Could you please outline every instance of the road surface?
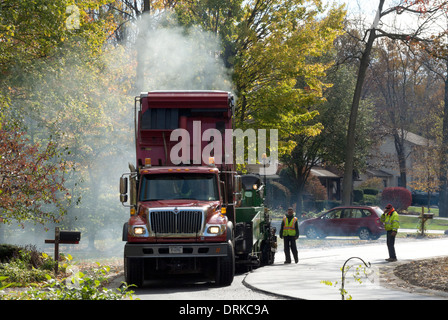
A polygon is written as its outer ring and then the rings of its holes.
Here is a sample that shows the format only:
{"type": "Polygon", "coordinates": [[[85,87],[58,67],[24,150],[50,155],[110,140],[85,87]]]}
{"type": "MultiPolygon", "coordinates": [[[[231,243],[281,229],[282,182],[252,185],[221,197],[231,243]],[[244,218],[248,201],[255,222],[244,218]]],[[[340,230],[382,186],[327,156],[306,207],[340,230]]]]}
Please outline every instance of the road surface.
{"type": "MultiPolygon", "coordinates": [[[[323,285],[320,281],[325,280],[334,282],[340,280],[340,269],[345,261],[349,258],[355,256],[371,263],[375,272],[388,265],[383,259],[388,257],[384,236],[377,241],[361,242],[354,237],[337,237],[325,239],[326,246],[311,248],[304,248],[299,245],[299,265],[283,265],[284,258],[282,241],[280,241],[274,265],[257,269],[251,272],[237,274],[231,286],[225,287],[217,287],[212,283],[189,278],[184,276],[173,278],[161,279],[157,281],[146,281],[144,287],[134,289],[136,298],[143,300],[273,300],[296,299],[340,299],[338,288],[323,285]],[[304,281],[297,279],[298,283],[289,287],[290,291],[286,290],[287,286],[280,284],[283,274],[307,275],[307,280],[311,282],[311,287],[304,287],[304,281]],[[344,242],[349,244],[351,240],[358,245],[339,246],[344,242]]],[[[400,261],[408,261],[439,256],[448,256],[448,238],[444,237],[439,239],[417,239],[398,238],[396,244],[397,254],[400,261]]],[[[382,292],[383,288],[377,277],[374,287],[382,292]]],[[[124,280],[122,273],[114,282],[119,284],[124,280]]],[[[360,263],[358,260],[353,263],[360,263]]]]}

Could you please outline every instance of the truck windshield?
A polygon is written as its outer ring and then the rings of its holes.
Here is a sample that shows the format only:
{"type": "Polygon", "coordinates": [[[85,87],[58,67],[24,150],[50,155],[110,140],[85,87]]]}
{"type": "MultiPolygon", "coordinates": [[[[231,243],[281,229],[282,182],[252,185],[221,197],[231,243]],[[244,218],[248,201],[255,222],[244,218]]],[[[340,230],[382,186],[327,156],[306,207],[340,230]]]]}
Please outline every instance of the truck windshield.
{"type": "Polygon", "coordinates": [[[144,175],[142,179],[140,193],[140,201],[165,200],[186,199],[212,201],[213,200],[219,200],[219,195],[217,185],[216,176],[213,174],[200,174],[190,173],[186,174],[180,173],[174,174],[156,174],[144,175]]]}

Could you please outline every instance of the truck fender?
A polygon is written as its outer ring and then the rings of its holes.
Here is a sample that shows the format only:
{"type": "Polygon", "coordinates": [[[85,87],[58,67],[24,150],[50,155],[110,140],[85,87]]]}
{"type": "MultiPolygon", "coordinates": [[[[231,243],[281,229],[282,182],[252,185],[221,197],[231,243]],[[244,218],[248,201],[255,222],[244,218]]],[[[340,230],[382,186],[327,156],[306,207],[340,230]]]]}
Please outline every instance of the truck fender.
{"type": "Polygon", "coordinates": [[[234,241],[234,231],[233,224],[230,220],[229,222],[228,220],[227,225],[226,233],[227,237],[226,239],[229,243],[229,240],[233,245],[234,241]]]}
{"type": "Polygon", "coordinates": [[[127,241],[128,239],[128,222],[127,222],[123,225],[122,240],[123,241],[127,241]]]}

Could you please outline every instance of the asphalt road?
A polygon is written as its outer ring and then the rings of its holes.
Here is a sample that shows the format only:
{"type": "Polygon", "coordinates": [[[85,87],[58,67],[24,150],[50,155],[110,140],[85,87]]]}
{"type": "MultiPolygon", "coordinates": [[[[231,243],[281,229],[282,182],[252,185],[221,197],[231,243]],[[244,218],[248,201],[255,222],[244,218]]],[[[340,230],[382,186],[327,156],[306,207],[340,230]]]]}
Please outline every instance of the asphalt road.
{"type": "Polygon", "coordinates": [[[241,273],[236,275],[231,285],[227,287],[218,287],[213,283],[186,277],[178,277],[167,279],[163,279],[156,281],[146,281],[144,287],[140,288],[134,289],[136,297],[141,300],[262,300],[285,299],[277,296],[259,292],[258,290],[252,290],[244,285],[243,281],[247,274],[241,273]]]}
{"type": "MultiPolygon", "coordinates": [[[[324,241],[322,247],[308,248],[303,248],[299,244],[299,256],[301,260],[298,265],[292,265],[286,268],[303,268],[307,264],[306,270],[297,273],[298,275],[310,272],[308,280],[315,274],[320,276],[316,280],[318,291],[311,288],[313,295],[303,297],[292,294],[285,294],[278,291],[279,277],[283,278],[282,274],[284,257],[282,242],[279,238],[279,247],[277,252],[274,266],[263,267],[250,272],[236,274],[233,283],[227,287],[218,287],[212,283],[195,278],[191,278],[184,276],[165,278],[154,281],[145,281],[143,288],[133,288],[136,298],[143,300],[270,300],[285,300],[297,298],[314,299],[325,298],[320,290],[325,289],[319,280],[337,280],[343,262],[353,254],[364,258],[377,268],[384,264],[384,257],[388,256],[384,237],[372,242],[361,242],[355,237],[330,237],[324,241]],[[321,274],[330,261],[335,261],[336,263],[332,270],[335,274],[321,274]],[[354,241],[356,245],[339,244],[354,241]],[[319,267],[320,263],[324,267],[319,267]],[[271,272],[275,270],[275,275],[271,272]]],[[[439,240],[398,238],[396,245],[399,259],[409,260],[448,255],[448,240],[445,236],[439,240]]],[[[118,286],[124,279],[122,272],[110,286],[118,286]]],[[[330,291],[337,293],[336,289],[328,287],[330,291]]]]}

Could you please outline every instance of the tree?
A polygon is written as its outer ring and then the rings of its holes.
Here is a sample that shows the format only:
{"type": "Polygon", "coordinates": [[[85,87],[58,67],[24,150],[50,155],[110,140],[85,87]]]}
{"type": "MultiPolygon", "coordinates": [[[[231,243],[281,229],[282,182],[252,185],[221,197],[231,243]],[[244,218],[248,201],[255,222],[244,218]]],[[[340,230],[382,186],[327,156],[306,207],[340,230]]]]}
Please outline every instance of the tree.
{"type": "Polygon", "coordinates": [[[44,224],[50,221],[58,222],[64,214],[69,198],[69,194],[64,186],[65,179],[66,163],[58,152],[56,144],[51,141],[42,147],[38,144],[30,144],[24,136],[24,132],[20,132],[3,121],[0,124],[0,223],[5,223],[31,221],[44,224]]]}
{"type": "MultiPolygon", "coordinates": [[[[34,220],[43,223],[66,223],[70,220],[66,214],[61,220],[61,214],[72,210],[79,202],[82,180],[91,183],[87,188],[100,192],[95,182],[99,180],[92,174],[88,180],[87,167],[101,160],[103,170],[112,169],[110,157],[123,151],[117,143],[113,145],[118,149],[100,149],[108,144],[107,136],[113,140],[114,134],[128,131],[128,123],[116,118],[124,112],[122,101],[127,98],[123,93],[130,89],[126,73],[117,75],[110,62],[104,62],[103,49],[108,36],[114,28],[107,10],[103,6],[107,1],[76,1],[75,9],[79,25],[74,26],[67,22],[74,12],[68,10],[70,4],[65,1],[25,1],[1,1],[2,18],[0,29],[0,38],[6,46],[1,45],[0,66],[3,77],[0,86],[2,145],[14,149],[3,149],[0,153],[3,184],[1,210],[2,222],[34,220]],[[109,165],[105,167],[104,157],[109,159],[109,165]],[[67,171],[70,167],[77,170],[67,171]]],[[[121,55],[118,49],[108,57],[121,55]]],[[[120,136],[116,141],[125,141],[120,136]]],[[[85,211],[93,215],[98,212],[85,211]]]]}
{"type": "MultiPolygon", "coordinates": [[[[334,84],[324,91],[325,102],[316,105],[317,116],[306,123],[310,126],[320,124],[321,132],[317,135],[311,136],[304,132],[293,137],[296,144],[291,152],[284,153],[281,158],[282,162],[288,166],[288,183],[291,187],[291,192],[297,200],[297,209],[301,210],[303,191],[310,177],[311,169],[317,165],[321,165],[339,169],[343,167],[344,159],[345,141],[350,103],[356,78],[353,68],[347,65],[334,66],[327,71],[326,82],[334,84]]],[[[374,140],[372,126],[372,105],[366,101],[362,101],[358,122],[362,124],[357,127],[356,137],[357,141],[355,162],[358,168],[364,167],[368,149],[374,140]]]]}
{"type": "Polygon", "coordinates": [[[376,116],[378,123],[381,127],[380,131],[393,137],[394,144],[397,156],[397,161],[400,174],[400,187],[407,188],[407,172],[406,161],[409,155],[405,152],[405,142],[407,138],[407,133],[414,127],[412,124],[413,113],[417,107],[417,102],[416,91],[418,87],[425,79],[425,75],[422,71],[422,65],[405,44],[392,40],[386,38],[379,42],[375,49],[375,61],[372,62],[371,69],[371,85],[368,90],[371,95],[375,97],[376,111],[376,116]]]}
{"type": "Polygon", "coordinates": [[[236,126],[240,128],[277,129],[279,134],[280,151],[280,160],[288,167],[296,201],[301,207],[303,190],[311,168],[319,159],[321,139],[315,139],[322,130],[322,124],[314,119],[319,115],[318,107],[324,101],[323,92],[332,85],[325,83],[325,73],[333,61],[320,58],[332,48],[334,39],[341,33],[342,23],[345,12],[342,8],[325,8],[316,2],[298,0],[292,1],[276,0],[243,2],[239,0],[226,2],[211,0],[209,1],[192,1],[193,5],[186,3],[177,7],[182,23],[189,25],[198,23],[206,30],[220,34],[223,46],[221,57],[227,67],[233,68],[233,79],[237,95],[236,118],[236,126]]]}
{"type": "Polygon", "coordinates": [[[386,37],[407,42],[419,40],[425,29],[424,28],[433,17],[434,13],[439,12],[448,4],[444,1],[412,0],[403,0],[391,8],[383,9],[385,0],[379,0],[377,12],[373,22],[366,32],[362,41],[367,40],[361,53],[357,84],[354,92],[347,135],[347,147],[346,152],[343,185],[343,203],[348,205],[351,201],[352,185],[352,180],[354,167],[353,162],[354,157],[355,135],[357,116],[363,86],[370,60],[370,56],[375,40],[380,37],[386,37]],[[388,25],[380,23],[384,17],[393,14],[400,15],[404,13],[411,14],[425,17],[418,24],[414,30],[400,31],[396,29],[388,30],[381,29],[388,25]]]}
{"type": "Polygon", "coordinates": [[[324,12],[324,8],[309,6],[305,9],[298,7],[298,3],[288,2],[281,5],[274,3],[270,6],[250,9],[246,7],[245,15],[247,16],[241,26],[240,41],[237,47],[246,49],[237,52],[235,68],[235,80],[239,98],[237,113],[238,125],[242,127],[273,128],[278,130],[279,146],[279,157],[282,163],[287,166],[297,205],[297,210],[301,211],[303,191],[311,169],[320,160],[322,140],[316,137],[322,133],[323,125],[317,119],[319,115],[319,107],[324,101],[323,92],[332,85],[325,82],[325,73],[331,65],[331,61],[320,58],[332,48],[334,39],[340,34],[345,12],[340,8],[331,8],[322,19],[317,19],[317,14],[324,12]]]}
{"type": "Polygon", "coordinates": [[[442,126],[439,150],[439,173],[438,177],[439,183],[439,215],[442,217],[448,217],[448,74],[448,49],[446,35],[448,28],[448,4],[444,3],[440,5],[439,14],[437,17],[431,16],[434,24],[441,26],[437,33],[433,33],[430,37],[431,38],[416,42],[420,47],[422,51],[426,52],[430,58],[425,64],[427,68],[436,74],[438,78],[442,80],[444,85],[444,92],[442,118],[442,126]],[[445,23],[438,24],[441,20],[445,23]]]}
{"type": "Polygon", "coordinates": [[[347,205],[351,203],[352,198],[353,178],[354,163],[355,143],[355,135],[359,105],[361,97],[362,89],[370,59],[370,55],[376,36],[376,29],[383,10],[384,0],[380,0],[378,7],[377,14],[371,28],[368,32],[368,39],[362,52],[360,63],[358,71],[358,75],[351,108],[347,134],[346,152],[343,182],[342,189],[343,193],[342,198],[342,202],[347,205]]]}
{"type": "Polygon", "coordinates": [[[428,193],[428,211],[430,211],[431,199],[431,194],[437,192],[439,189],[440,182],[438,180],[438,172],[439,167],[438,158],[433,155],[438,153],[434,146],[429,146],[424,150],[420,149],[414,151],[416,157],[418,161],[413,167],[411,174],[413,178],[409,185],[416,190],[419,190],[428,193]]]}

